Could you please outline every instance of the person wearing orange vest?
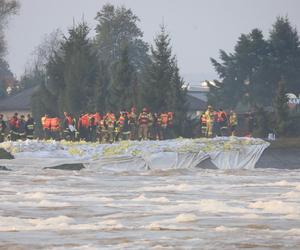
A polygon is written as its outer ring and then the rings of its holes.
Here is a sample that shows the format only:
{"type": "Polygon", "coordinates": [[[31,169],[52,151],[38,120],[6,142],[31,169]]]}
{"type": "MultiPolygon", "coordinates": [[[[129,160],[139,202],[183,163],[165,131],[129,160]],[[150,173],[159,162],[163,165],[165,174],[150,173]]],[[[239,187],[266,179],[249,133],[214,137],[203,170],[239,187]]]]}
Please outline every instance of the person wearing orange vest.
{"type": "Polygon", "coordinates": [[[50,119],[46,113],[41,119],[41,121],[44,133],[44,139],[46,140],[50,138],[51,130],[50,132],[51,128],[51,117],[50,119]]]}
{"type": "Polygon", "coordinates": [[[167,112],[162,112],[160,116],[161,120],[162,137],[163,141],[165,139],[167,139],[168,122],[168,118],[169,120],[167,112]]]}
{"type": "Polygon", "coordinates": [[[148,139],[149,117],[147,108],[143,108],[142,113],[141,112],[138,118],[139,125],[139,129],[138,133],[139,135],[139,139],[147,140],[148,139]]]}
{"type": "Polygon", "coordinates": [[[227,135],[228,125],[228,119],[227,114],[221,107],[218,112],[218,120],[220,131],[221,136],[225,136],[227,135]]]}
{"type": "Polygon", "coordinates": [[[55,140],[59,140],[60,138],[60,119],[57,117],[55,117],[50,119],[50,124],[51,138],[55,140]]]}
{"type": "Polygon", "coordinates": [[[90,123],[89,114],[87,113],[85,114],[81,114],[81,115],[78,121],[78,129],[80,137],[81,140],[85,140],[88,141],[89,139],[89,133],[90,123]]]}

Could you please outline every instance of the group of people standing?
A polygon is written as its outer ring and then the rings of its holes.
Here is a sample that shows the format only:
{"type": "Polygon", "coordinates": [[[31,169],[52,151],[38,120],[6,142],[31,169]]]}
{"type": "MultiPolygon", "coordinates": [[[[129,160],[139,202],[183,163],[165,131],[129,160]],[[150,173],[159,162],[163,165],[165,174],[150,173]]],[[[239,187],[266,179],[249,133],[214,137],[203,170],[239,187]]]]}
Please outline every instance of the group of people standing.
{"type": "Polygon", "coordinates": [[[83,113],[77,120],[71,113],[64,112],[63,120],[57,117],[50,117],[46,114],[41,118],[41,122],[44,133],[44,139],[53,139],[57,140],[62,139],[74,141],[77,140],[81,140],[104,143],[110,143],[121,140],[161,140],[174,138],[173,125],[174,116],[173,112],[150,113],[147,108],[143,108],[142,112],[138,114],[136,108],[132,107],[130,112],[125,111],[121,111],[117,114],[111,111],[105,114],[95,113],[83,113]]]}
{"type": "Polygon", "coordinates": [[[4,119],[3,114],[0,114],[0,142],[2,142],[5,140],[6,136],[8,140],[17,141],[15,140],[20,140],[33,139],[34,137],[34,128],[35,124],[34,119],[30,116],[32,115],[28,114],[26,120],[24,114],[19,117],[19,113],[15,113],[8,121],[4,121],[4,119]]]}
{"type": "Polygon", "coordinates": [[[200,117],[201,133],[205,136],[209,138],[211,138],[215,136],[226,136],[230,135],[235,136],[236,134],[238,122],[237,114],[233,111],[232,111],[228,114],[222,109],[217,110],[213,110],[213,107],[209,105],[207,109],[200,117]]]}

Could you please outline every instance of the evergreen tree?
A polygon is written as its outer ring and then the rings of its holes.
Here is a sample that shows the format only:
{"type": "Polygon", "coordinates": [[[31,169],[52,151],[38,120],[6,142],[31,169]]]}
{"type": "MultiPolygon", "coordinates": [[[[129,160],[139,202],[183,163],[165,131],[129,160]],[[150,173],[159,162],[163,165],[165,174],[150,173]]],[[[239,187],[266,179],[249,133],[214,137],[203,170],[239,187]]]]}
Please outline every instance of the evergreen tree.
{"type": "Polygon", "coordinates": [[[269,48],[268,44],[264,39],[261,31],[257,29],[253,29],[248,35],[242,34],[239,39],[232,54],[228,54],[223,51],[220,52],[221,64],[214,59],[210,59],[223,82],[217,84],[217,86],[211,86],[210,101],[215,104],[226,108],[235,108],[240,101],[250,108],[253,108],[258,105],[263,105],[270,104],[272,100],[272,96],[270,92],[270,81],[268,78],[269,68],[269,48]]]}
{"type": "Polygon", "coordinates": [[[186,114],[185,97],[185,90],[181,89],[184,83],[179,74],[179,70],[174,56],[172,56],[172,52],[169,35],[166,32],[164,26],[162,26],[160,34],[155,39],[155,45],[151,49],[150,61],[145,70],[144,75],[144,80],[142,88],[143,98],[143,104],[148,107],[154,112],[173,111],[177,117],[180,130],[185,119],[186,114]]]}
{"type": "MultiPolygon", "coordinates": [[[[143,34],[137,24],[139,22],[139,18],[133,14],[131,10],[124,7],[115,7],[110,4],[106,4],[97,14],[96,19],[98,23],[96,30],[95,46],[97,53],[100,67],[99,72],[105,71],[105,75],[110,77],[105,77],[105,81],[99,77],[98,80],[98,96],[103,96],[106,109],[112,108],[113,101],[108,99],[115,94],[111,93],[104,94],[108,91],[110,92],[116,88],[111,85],[116,84],[117,79],[112,71],[116,69],[118,63],[123,60],[124,47],[127,48],[128,65],[130,65],[133,77],[133,87],[136,95],[130,97],[135,99],[131,102],[140,107],[141,103],[140,87],[139,83],[142,81],[142,77],[141,73],[145,65],[148,61],[148,57],[147,53],[148,49],[148,45],[142,40],[143,34]],[[103,94],[99,94],[99,90],[104,91],[103,94]]],[[[126,103],[123,105],[127,106],[130,105],[126,103]]]]}
{"type": "Polygon", "coordinates": [[[143,100],[144,104],[152,110],[159,112],[163,111],[168,110],[169,106],[169,98],[167,98],[167,94],[171,90],[172,70],[172,61],[173,61],[170,43],[169,35],[165,31],[165,29],[162,25],[161,29],[161,33],[155,38],[155,47],[151,47],[151,51],[150,60],[149,64],[146,66],[144,83],[143,86],[143,100]]]}
{"type": "Polygon", "coordinates": [[[115,62],[112,68],[112,80],[110,88],[109,97],[110,106],[113,111],[118,111],[123,109],[130,110],[131,106],[135,105],[134,100],[134,72],[133,68],[130,64],[128,52],[128,48],[129,47],[125,46],[122,52],[121,60],[115,62]]]}
{"type": "Polygon", "coordinates": [[[276,83],[280,81],[282,76],[284,77],[287,91],[298,94],[300,91],[300,86],[299,82],[300,78],[300,43],[298,33],[296,29],[292,27],[287,17],[278,17],[270,33],[270,37],[271,57],[272,75],[270,75],[272,81],[276,83]]]}
{"type": "Polygon", "coordinates": [[[147,58],[148,45],[142,40],[143,34],[139,27],[137,26],[137,22],[139,22],[139,18],[132,13],[131,9],[127,9],[124,7],[117,7],[117,8],[110,4],[106,4],[97,14],[96,19],[98,22],[96,29],[96,41],[95,41],[99,57],[103,60],[110,66],[116,61],[120,60],[124,46],[127,46],[129,60],[131,65],[133,65],[136,70],[141,70],[147,58]]]}
{"type": "Polygon", "coordinates": [[[97,74],[96,73],[97,66],[96,62],[96,58],[93,53],[93,49],[92,44],[88,37],[89,29],[85,23],[82,23],[69,30],[69,37],[65,39],[62,45],[64,68],[64,102],[62,106],[63,110],[77,115],[86,111],[92,111],[96,108],[94,103],[95,97],[94,93],[97,74]]]}

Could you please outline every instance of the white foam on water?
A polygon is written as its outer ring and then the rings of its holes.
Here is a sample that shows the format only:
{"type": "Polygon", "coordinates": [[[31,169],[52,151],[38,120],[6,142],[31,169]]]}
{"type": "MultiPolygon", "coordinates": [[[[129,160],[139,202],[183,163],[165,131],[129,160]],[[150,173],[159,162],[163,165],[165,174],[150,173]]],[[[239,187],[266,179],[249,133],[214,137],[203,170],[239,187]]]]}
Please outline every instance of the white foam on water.
{"type": "Polygon", "coordinates": [[[300,191],[300,185],[299,183],[296,187],[297,188],[295,189],[300,191]]]}
{"type": "Polygon", "coordinates": [[[215,228],[216,233],[217,232],[233,232],[238,230],[238,228],[232,227],[227,227],[222,225],[215,228]]]}
{"type": "Polygon", "coordinates": [[[156,230],[161,230],[162,229],[161,225],[157,222],[154,222],[149,225],[145,226],[146,229],[151,230],[158,231],[156,230]]]}
{"type": "Polygon", "coordinates": [[[291,235],[300,236],[300,228],[294,228],[289,230],[288,229],[287,234],[291,235]]]}
{"type": "Polygon", "coordinates": [[[189,222],[193,222],[199,219],[198,218],[195,214],[181,214],[176,217],[176,222],[180,223],[189,222]]]}
{"type": "Polygon", "coordinates": [[[25,199],[34,200],[42,200],[49,196],[48,194],[41,192],[36,192],[32,193],[24,193],[26,194],[18,193],[23,196],[24,196],[25,199]]]}
{"type": "Polygon", "coordinates": [[[280,195],[284,198],[299,199],[300,197],[300,192],[299,192],[292,191],[287,193],[280,195]]]}
{"type": "Polygon", "coordinates": [[[188,184],[182,183],[183,184],[176,185],[172,185],[158,186],[144,187],[140,189],[141,191],[150,192],[157,192],[155,191],[168,192],[185,191],[190,191],[194,189],[194,187],[193,186],[188,184]]]}
{"type": "Polygon", "coordinates": [[[21,231],[42,230],[56,230],[65,229],[69,227],[71,222],[72,223],[75,221],[71,218],[66,216],[59,216],[57,217],[52,217],[45,219],[26,219],[14,217],[0,217],[0,231],[21,231]]]}
{"type": "Polygon", "coordinates": [[[70,230],[101,230],[105,231],[118,230],[125,228],[121,223],[115,220],[108,220],[97,223],[83,224],[76,224],[76,221],[72,218],[66,216],[62,216],[52,217],[44,219],[40,218],[36,218],[32,219],[32,218],[27,219],[14,217],[0,217],[0,231],[4,232],[15,231],[24,231],[47,230],[61,231],[70,230]]]}
{"type": "Polygon", "coordinates": [[[296,214],[300,212],[300,209],[298,205],[297,207],[297,204],[285,202],[277,200],[272,200],[268,201],[259,201],[249,204],[249,208],[258,209],[262,209],[264,212],[278,214],[296,214]]]}
{"type": "Polygon", "coordinates": [[[249,214],[241,215],[240,218],[245,219],[256,219],[254,220],[259,219],[265,218],[263,216],[256,214],[253,213],[249,214]]]}
{"type": "Polygon", "coordinates": [[[206,212],[209,213],[249,213],[249,210],[244,208],[231,206],[222,201],[210,199],[203,199],[199,203],[198,202],[200,211],[206,212]]]}
{"type": "MultiPolygon", "coordinates": [[[[18,202],[17,204],[21,206],[32,207],[50,207],[48,208],[54,207],[52,208],[61,207],[65,207],[72,206],[72,204],[71,203],[56,201],[44,200],[36,201],[36,203],[33,199],[32,201],[28,201],[18,202]]],[[[13,202],[12,204],[14,204],[13,202]]]]}
{"type": "Polygon", "coordinates": [[[145,196],[146,195],[142,194],[138,197],[131,200],[134,201],[142,202],[146,201],[160,203],[168,203],[169,201],[166,197],[150,198],[145,197],[145,196]]]}

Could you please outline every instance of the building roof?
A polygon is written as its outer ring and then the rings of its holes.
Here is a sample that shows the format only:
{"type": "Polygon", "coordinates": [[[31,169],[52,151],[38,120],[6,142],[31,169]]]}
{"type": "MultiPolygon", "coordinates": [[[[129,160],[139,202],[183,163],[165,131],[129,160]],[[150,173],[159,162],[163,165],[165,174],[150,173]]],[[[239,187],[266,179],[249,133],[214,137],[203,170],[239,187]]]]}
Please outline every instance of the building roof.
{"type": "Polygon", "coordinates": [[[188,109],[190,111],[195,111],[206,110],[207,106],[207,103],[204,101],[191,95],[187,94],[187,99],[186,97],[187,101],[188,109]]]}
{"type": "Polygon", "coordinates": [[[27,89],[26,89],[16,95],[10,96],[0,101],[0,112],[7,111],[11,111],[18,110],[23,111],[21,110],[26,110],[26,111],[31,109],[31,98],[33,94],[37,91],[38,87],[39,86],[37,86],[27,89]]]}

